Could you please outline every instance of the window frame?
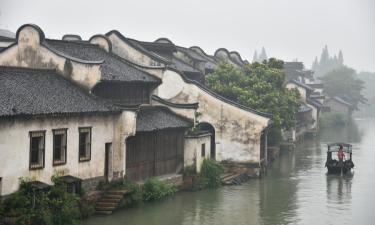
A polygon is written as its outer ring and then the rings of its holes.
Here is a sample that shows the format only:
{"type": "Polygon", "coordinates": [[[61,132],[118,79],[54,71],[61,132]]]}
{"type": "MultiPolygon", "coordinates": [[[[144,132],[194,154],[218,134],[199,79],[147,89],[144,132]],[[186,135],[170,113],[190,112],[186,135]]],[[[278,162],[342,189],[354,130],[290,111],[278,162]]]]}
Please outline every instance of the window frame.
{"type": "MultiPolygon", "coordinates": [[[[78,161],[81,162],[86,162],[91,160],[91,156],[92,142],[92,127],[79,127],[78,130],[79,135],[78,136],[78,161]],[[80,151],[80,147],[81,145],[80,140],[80,136],[82,132],[83,134],[82,130],[86,130],[87,128],[89,131],[89,137],[90,141],[89,144],[89,148],[88,153],[89,151],[89,156],[83,157],[81,159],[80,151]]],[[[86,155],[87,153],[87,148],[86,150],[86,155]]]]}
{"type": "Polygon", "coordinates": [[[43,169],[45,166],[45,151],[46,145],[45,147],[46,137],[46,130],[39,130],[35,131],[29,131],[29,166],[29,170],[36,170],[43,169]],[[43,137],[43,156],[42,165],[36,166],[32,166],[31,160],[32,158],[32,145],[33,133],[42,133],[42,136],[36,136],[39,137],[43,137]]]}
{"type": "Polygon", "coordinates": [[[52,145],[53,158],[52,159],[53,166],[65,165],[67,162],[67,137],[68,139],[67,132],[68,128],[60,128],[58,129],[52,129],[53,136],[52,145]],[[64,131],[65,133],[65,141],[64,146],[65,144],[64,154],[65,156],[64,161],[55,162],[55,136],[57,132],[61,132],[59,131],[64,131]]]}

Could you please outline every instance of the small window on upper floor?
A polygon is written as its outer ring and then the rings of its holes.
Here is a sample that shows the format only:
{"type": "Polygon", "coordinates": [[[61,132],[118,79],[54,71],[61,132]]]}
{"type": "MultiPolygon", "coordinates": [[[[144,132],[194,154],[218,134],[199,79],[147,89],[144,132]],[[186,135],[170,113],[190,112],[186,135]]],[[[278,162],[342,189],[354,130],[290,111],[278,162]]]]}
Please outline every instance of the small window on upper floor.
{"type": "Polygon", "coordinates": [[[30,138],[30,142],[29,163],[29,169],[31,170],[44,168],[45,148],[45,131],[34,131],[29,133],[30,138]]]}
{"type": "Polygon", "coordinates": [[[201,157],[205,157],[205,144],[204,142],[201,146],[201,157]]]}
{"type": "Polygon", "coordinates": [[[67,129],[55,129],[57,130],[53,130],[53,166],[61,165],[66,164],[67,148],[67,129]]]}
{"type": "Polygon", "coordinates": [[[91,127],[87,127],[83,128],[79,128],[79,162],[88,161],[91,159],[91,127]]]}

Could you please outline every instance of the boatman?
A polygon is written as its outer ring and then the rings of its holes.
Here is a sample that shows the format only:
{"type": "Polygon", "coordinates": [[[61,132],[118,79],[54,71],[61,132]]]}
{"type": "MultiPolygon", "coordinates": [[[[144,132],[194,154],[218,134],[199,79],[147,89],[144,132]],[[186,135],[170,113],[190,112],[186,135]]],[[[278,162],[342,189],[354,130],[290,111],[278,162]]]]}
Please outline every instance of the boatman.
{"type": "Polygon", "coordinates": [[[337,153],[339,161],[339,165],[342,166],[343,161],[345,157],[345,155],[343,151],[343,147],[344,146],[340,145],[338,153],[337,153]]]}

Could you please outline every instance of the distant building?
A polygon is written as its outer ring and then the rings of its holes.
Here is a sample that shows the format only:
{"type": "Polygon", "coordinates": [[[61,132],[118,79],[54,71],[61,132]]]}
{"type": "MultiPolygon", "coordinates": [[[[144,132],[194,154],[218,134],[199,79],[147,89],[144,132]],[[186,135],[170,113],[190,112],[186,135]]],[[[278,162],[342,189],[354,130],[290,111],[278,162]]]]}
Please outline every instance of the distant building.
{"type": "Polygon", "coordinates": [[[353,105],[346,101],[341,98],[337,97],[330,97],[324,101],[324,112],[331,112],[338,113],[342,115],[343,115],[344,121],[347,125],[348,124],[350,123],[352,114],[354,110],[355,109],[353,105]]]}

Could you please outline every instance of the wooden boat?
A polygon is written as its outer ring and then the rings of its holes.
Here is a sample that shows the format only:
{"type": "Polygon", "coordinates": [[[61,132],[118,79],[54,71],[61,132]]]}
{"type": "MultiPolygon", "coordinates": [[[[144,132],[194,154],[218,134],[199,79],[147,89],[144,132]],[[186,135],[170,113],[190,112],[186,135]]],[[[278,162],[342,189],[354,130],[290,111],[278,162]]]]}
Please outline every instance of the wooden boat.
{"type": "Polygon", "coordinates": [[[351,170],[354,166],[354,164],[352,160],[352,146],[351,144],[343,143],[330,143],[332,144],[328,144],[327,157],[326,164],[325,162],[325,167],[327,167],[328,171],[328,173],[341,174],[345,174],[351,171],[351,170]],[[338,155],[337,154],[341,146],[345,155],[345,158],[341,161],[337,159],[332,158],[332,154],[338,155]]]}

